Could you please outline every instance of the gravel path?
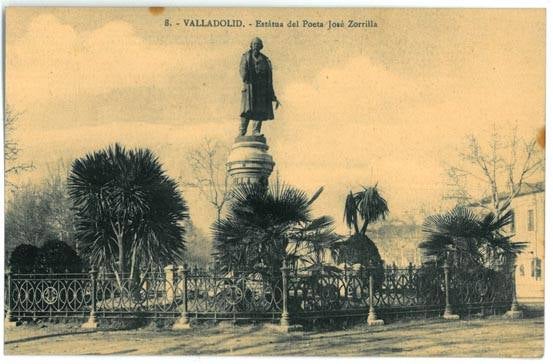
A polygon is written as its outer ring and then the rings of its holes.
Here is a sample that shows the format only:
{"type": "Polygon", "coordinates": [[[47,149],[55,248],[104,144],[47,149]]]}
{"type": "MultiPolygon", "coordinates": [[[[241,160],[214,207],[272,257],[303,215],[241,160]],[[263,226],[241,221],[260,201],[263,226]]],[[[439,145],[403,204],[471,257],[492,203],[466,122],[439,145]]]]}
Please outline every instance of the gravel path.
{"type": "Polygon", "coordinates": [[[59,354],[162,355],[299,355],[322,356],[434,356],[521,357],[539,357],[543,355],[544,338],[543,317],[515,321],[497,318],[450,322],[440,320],[397,323],[379,327],[360,326],[345,330],[328,332],[278,333],[265,326],[219,326],[207,328],[194,328],[186,332],[161,331],[150,328],[119,331],[82,331],[77,325],[57,324],[41,325],[25,325],[5,330],[5,353],[18,355],[25,354],[59,354]]]}

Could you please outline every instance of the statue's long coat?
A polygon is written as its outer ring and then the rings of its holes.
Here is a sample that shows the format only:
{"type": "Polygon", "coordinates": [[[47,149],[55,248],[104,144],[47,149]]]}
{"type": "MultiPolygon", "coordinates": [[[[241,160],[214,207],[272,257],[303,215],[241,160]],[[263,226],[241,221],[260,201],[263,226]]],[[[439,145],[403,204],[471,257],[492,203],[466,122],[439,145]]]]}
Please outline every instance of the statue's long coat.
{"type": "Polygon", "coordinates": [[[274,119],[272,101],[276,101],[276,98],[273,87],[272,74],[272,68],[269,58],[259,52],[257,68],[251,50],[243,54],[240,64],[240,72],[243,82],[241,109],[241,116],[251,120],[265,121],[274,119]]]}

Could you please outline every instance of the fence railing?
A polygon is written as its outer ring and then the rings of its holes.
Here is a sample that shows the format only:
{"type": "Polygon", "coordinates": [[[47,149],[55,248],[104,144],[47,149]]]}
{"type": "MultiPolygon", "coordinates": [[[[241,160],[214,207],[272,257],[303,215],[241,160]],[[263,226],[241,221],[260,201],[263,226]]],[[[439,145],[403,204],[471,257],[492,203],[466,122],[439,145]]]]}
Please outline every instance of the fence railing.
{"type": "Polygon", "coordinates": [[[93,271],[87,274],[22,274],[6,272],[6,306],[8,320],[18,320],[29,318],[62,317],[90,317],[93,323],[98,318],[122,318],[127,317],[204,319],[229,320],[259,320],[284,322],[333,317],[366,316],[369,310],[382,317],[449,312],[454,311],[462,314],[507,309],[513,300],[514,276],[508,273],[482,269],[470,272],[438,267],[425,266],[420,268],[410,267],[405,269],[387,268],[383,270],[349,270],[336,273],[320,272],[300,273],[284,268],[279,272],[271,274],[231,272],[224,275],[209,271],[177,269],[169,265],[162,274],[140,274],[133,277],[102,274],[93,271]]]}

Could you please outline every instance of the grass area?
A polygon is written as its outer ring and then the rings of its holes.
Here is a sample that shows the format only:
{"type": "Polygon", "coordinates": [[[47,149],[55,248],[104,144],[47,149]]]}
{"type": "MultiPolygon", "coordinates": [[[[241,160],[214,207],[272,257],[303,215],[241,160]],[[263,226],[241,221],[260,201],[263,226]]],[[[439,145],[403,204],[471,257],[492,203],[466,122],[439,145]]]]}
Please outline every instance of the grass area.
{"type": "Polygon", "coordinates": [[[544,337],[543,317],[515,320],[494,317],[467,321],[450,321],[434,320],[403,322],[377,327],[358,326],[346,330],[325,332],[279,333],[266,326],[258,325],[200,327],[182,332],[160,330],[150,327],[132,330],[108,331],[83,331],[75,324],[24,325],[5,329],[5,353],[9,355],[31,354],[36,355],[56,354],[169,355],[299,355],[322,356],[404,356],[507,357],[539,357],[543,355],[544,337]]]}

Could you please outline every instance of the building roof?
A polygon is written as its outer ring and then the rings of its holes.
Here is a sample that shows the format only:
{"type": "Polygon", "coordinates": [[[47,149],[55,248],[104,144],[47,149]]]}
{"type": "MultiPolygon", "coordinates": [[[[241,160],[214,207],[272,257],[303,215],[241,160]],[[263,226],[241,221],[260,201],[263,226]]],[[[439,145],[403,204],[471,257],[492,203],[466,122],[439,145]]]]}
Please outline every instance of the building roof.
{"type": "MultiPolygon", "coordinates": [[[[542,181],[534,183],[523,183],[519,192],[515,197],[518,197],[530,194],[539,193],[545,191],[545,183],[542,181]]],[[[480,204],[486,204],[491,202],[491,196],[486,196],[480,200],[480,204]]],[[[498,195],[500,200],[507,198],[510,194],[503,192],[498,195]]]]}

